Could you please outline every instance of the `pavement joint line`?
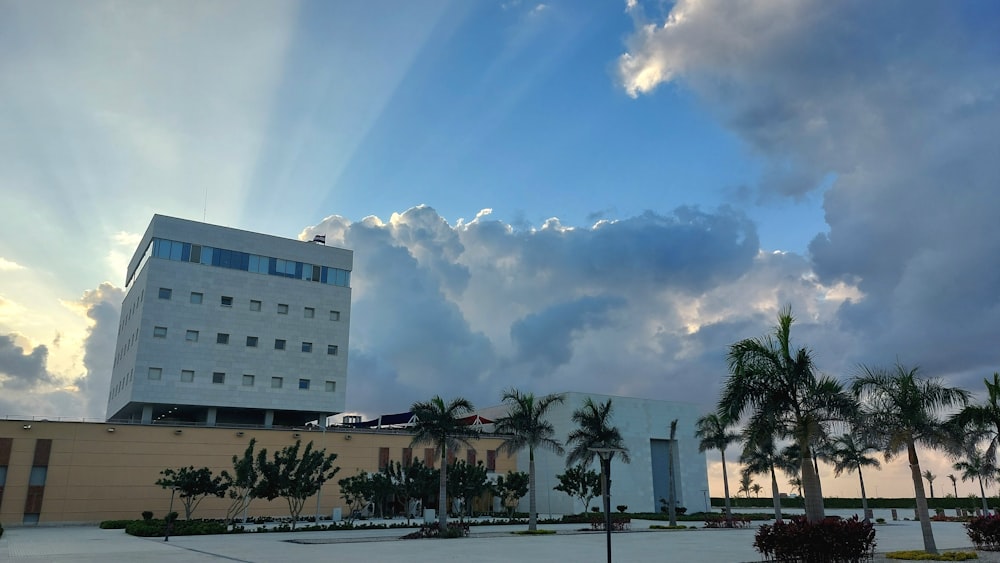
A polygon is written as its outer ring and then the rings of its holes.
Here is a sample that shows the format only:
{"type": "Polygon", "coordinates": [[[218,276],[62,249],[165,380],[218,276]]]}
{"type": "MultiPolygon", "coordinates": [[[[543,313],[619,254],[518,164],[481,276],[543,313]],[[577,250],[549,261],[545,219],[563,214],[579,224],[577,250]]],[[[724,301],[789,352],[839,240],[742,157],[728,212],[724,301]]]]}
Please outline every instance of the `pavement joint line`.
{"type": "Polygon", "coordinates": [[[160,541],[171,547],[201,554],[240,563],[255,563],[255,562],[248,560],[236,558],[211,552],[193,548],[162,540],[147,540],[150,541],[160,541]]]}

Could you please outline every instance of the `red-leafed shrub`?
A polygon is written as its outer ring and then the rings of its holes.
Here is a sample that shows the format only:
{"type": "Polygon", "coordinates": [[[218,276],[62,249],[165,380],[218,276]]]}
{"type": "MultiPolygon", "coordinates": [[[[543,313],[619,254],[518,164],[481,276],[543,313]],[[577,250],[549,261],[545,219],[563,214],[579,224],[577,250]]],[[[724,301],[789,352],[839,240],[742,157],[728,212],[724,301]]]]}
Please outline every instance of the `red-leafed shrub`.
{"type": "Polygon", "coordinates": [[[794,519],[787,523],[776,523],[772,525],[762,525],[755,536],[754,547],[764,556],[766,561],[808,563],[851,563],[871,561],[876,543],[874,525],[869,522],[859,521],[856,516],[849,519],[829,518],[819,523],[811,523],[803,519],[794,519]]]}
{"type": "Polygon", "coordinates": [[[969,520],[965,525],[969,536],[976,549],[991,551],[1000,551],[1000,517],[991,515],[990,516],[974,517],[969,520]]]}

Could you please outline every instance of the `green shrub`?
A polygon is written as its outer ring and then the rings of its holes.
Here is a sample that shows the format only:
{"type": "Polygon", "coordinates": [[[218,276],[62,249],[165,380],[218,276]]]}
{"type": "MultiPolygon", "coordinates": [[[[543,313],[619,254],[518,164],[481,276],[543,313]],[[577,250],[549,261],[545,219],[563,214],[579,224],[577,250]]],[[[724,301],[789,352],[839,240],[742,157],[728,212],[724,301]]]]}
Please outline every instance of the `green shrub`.
{"type": "Polygon", "coordinates": [[[151,511],[142,511],[142,519],[147,522],[152,520],[154,515],[155,514],[151,511]]]}
{"type": "Polygon", "coordinates": [[[667,526],[654,524],[649,526],[650,529],[667,530],[679,530],[689,528],[685,525],[677,525],[673,526],[665,525],[667,526]]]}
{"type": "MultiPolygon", "coordinates": [[[[226,533],[226,524],[216,521],[194,520],[185,520],[172,523],[171,536],[206,535],[226,533]]],[[[159,537],[165,535],[166,523],[162,520],[137,520],[129,521],[125,528],[126,533],[138,537],[159,537]]]]}
{"type": "Polygon", "coordinates": [[[762,525],[755,536],[754,547],[767,559],[773,561],[835,562],[856,562],[871,559],[875,545],[875,535],[874,526],[869,522],[859,521],[856,516],[850,519],[837,519],[829,518],[821,522],[811,523],[801,518],[794,519],[787,523],[776,523],[772,525],[762,525]]]}
{"type": "Polygon", "coordinates": [[[556,531],[553,530],[537,529],[535,530],[524,530],[511,532],[512,534],[517,535],[549,535],[556,534],[556,531]]]}
{"type": "Polygon", "coordinates": [[[933,554],[920,550],[911,550],[907,551],[902,551],[890,552],[886,554],[886,559],[905,560],[918,560],[941,561],[962,561],[978,559],[978,555],[974,552],[945,552],[938,554],[933,554]]]}
{"type": "Polygon", "coordinates": [[[102,529],[125,529],[127,524],[134,521],[132,520],[108,520],[100,522],[99,526],[102,529]]]}
{"type": "Polygon", "coordinates": [[[995,551],[1000,550],[1000,517],[995,516],[972,517],[965,525],[967,533],[975,547],[982,550],[995,551]]]}

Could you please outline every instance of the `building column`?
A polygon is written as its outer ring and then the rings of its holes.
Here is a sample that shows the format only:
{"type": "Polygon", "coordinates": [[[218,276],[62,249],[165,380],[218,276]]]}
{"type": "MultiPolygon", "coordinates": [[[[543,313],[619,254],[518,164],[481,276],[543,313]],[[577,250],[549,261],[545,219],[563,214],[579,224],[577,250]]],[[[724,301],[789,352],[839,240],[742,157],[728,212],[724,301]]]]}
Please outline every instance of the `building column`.
{"type": "Polygon", "coordinates": [[[153,405],[149,404],[144,404],[142,408],[141,424],[146,425],[152,424],[153,405]]]}
{"type": "Polygon", "coordinates": [[[274,410],[265,410],[264,427],[269,428],[273,427],[274,410]]]}
{"type": "Polygon", "coordinates": [[[216,425],[217,411],[217,407],[208,407],[206,415],[206,425],[211,427],[216,425]]]}

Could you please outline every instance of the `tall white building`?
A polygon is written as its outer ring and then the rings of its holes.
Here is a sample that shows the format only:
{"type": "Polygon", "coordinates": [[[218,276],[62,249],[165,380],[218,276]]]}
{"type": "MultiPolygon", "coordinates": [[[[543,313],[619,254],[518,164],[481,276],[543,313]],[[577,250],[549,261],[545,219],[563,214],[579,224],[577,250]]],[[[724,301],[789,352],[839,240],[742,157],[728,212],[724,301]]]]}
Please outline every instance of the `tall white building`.
{"type": "Polygon", "coordinates": [[[238,424],[273,426],[296,426],[344,411],[351,298],[350,278],[353,262],[353,251],[164,216],[155,214],[128,266],[107,415],[108,420],[149,423],[238,424]]]}

